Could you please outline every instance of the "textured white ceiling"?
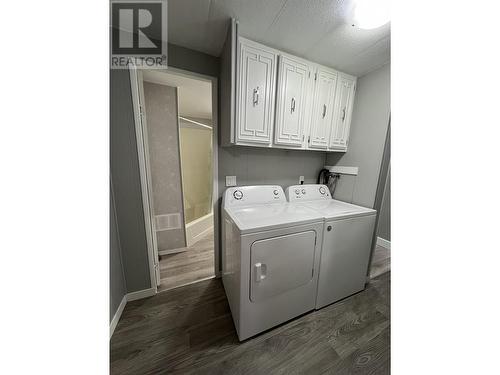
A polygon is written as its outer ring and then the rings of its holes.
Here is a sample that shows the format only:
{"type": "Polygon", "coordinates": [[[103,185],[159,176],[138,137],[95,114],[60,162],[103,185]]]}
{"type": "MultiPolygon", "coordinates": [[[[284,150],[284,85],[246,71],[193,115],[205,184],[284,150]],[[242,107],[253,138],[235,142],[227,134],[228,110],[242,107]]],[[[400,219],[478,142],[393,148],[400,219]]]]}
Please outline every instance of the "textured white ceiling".
{"type": "Polygon", "coordinates": [[[152,82],[178,88],[179,114],[181,116],[208,119],[212,119],[212,104],[211,83],[207,81],[189,78],[181,75],[173,74],[157,70],[144,70],[143,74],[145,81],[152,82]]]}
{"type": "Polygon", "coordinates": [[[216,56],[220,55],[226,32],[229,18],[234,17],[239,21],[239,31],[242,36],[354,75],[361,76],[387,63],[390,59],[390,24],[371,30],[363,30],[352,26],[353,0],[168,0],[168,22],[169,42],[216,56]]]}

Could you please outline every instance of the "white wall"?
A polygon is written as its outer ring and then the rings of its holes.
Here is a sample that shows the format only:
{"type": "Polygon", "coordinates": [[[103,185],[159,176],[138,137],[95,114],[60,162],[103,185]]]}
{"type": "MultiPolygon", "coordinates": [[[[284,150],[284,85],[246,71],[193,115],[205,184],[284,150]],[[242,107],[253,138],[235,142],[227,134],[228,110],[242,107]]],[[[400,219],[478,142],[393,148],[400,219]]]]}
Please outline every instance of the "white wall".
{"type": "Polygon", "coordinates": [[[334,198],[371,208],[374,206],[375,198],[386,136],[389,123],[390,111],[390,63],[380,68],[358,79],[348,149],[347,153],[328,153],[327,158],[327,165],[352,166],[359,167],[358,176],[342,176],[338,184],[334,198]]]}

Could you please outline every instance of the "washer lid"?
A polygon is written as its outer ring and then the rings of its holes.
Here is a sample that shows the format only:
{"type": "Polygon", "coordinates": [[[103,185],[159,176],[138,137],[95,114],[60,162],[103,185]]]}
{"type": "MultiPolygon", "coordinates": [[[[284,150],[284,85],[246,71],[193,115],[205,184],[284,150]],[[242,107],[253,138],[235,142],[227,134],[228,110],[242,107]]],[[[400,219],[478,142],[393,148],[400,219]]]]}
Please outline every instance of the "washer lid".
{"type": "Polygon", "coordinates": [[[310,208],[302,204],[278,203],[273,204],[259,205],[240,207],[226,207],[226,211],[237,225],[242,234],[252,233],[254,232],[287,227],[315,222],[322,221],[323,217],[321,213],[310,208]]]}
{"type": "Polygon", "coordinates": [[[355,205],[341,201],[332,199],[327,200],[307,201],[296,205],[305,206],[318,211],[325,219],[338,218],[342,218],[375,214],[376,210],[355,205]]]}

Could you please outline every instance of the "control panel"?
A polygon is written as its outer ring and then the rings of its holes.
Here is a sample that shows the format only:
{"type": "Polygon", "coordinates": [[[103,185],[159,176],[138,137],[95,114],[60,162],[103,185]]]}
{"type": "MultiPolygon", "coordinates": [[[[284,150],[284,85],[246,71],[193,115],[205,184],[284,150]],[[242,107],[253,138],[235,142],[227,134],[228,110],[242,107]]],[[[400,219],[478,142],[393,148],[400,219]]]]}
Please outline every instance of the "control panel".
{"type": "Polygon", "coordinates": [[[281,186],[269,185],[259,185],[257,186],[248,186],[232,187],[227,189],[224,194],[223,206],[225,207],[244,206],[257,204],[280,203],[286,203],[286,199],[285,194],[281,186]]]}
{"type": "Polygon", "coordinates": [[[314,184],[308,184],[306,185],[295,185],[289,186],[286,190],[286,197],[289,202],[309,201],[316,200],[320,200],[331,199],[330,191],[326,185],[314,184]]]}

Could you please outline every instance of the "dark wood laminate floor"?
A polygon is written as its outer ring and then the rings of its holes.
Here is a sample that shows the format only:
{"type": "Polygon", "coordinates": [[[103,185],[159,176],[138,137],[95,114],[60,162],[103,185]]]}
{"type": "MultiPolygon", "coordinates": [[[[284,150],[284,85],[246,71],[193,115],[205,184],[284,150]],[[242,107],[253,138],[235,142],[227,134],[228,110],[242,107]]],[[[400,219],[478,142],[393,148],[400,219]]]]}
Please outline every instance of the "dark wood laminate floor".
{"type": "Polygon", "coordinates": [[[212,230],[200,240],[186,249],[186,251],[174,254],[166,255],[160,257],[160,285],[159,290],[162,291],[177,287],[185,284],[194,282],[214,276],[214,234],[212,230]]]}
{"type": "Polygon", "coordinates": [[[159,293],[153,297],[128,303],[110,343],[111,374],[118,374],[390,374],[390,271],[373,279],[364,291],[322,309],[307,314],[241,343],[238,341],[221,281],[213,279],[159,293]]]}

